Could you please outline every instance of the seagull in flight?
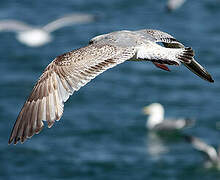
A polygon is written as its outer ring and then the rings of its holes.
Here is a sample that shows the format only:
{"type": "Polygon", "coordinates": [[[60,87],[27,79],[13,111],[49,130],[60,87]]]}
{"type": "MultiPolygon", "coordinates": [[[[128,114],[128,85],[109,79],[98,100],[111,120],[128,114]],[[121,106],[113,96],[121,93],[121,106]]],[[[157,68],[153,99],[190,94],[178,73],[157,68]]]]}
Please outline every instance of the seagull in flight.
{"type": "Polygon", "coordinates": [[[184,118],[172,119],[165,119],[164,116],[164,107],[159,103],[153,103],[148,106],[144,107],[143,110],[144,114],[149,115],[148,119],[146,123],[146,127],[151,130],[162,131],[171,131],[180,130],[186,127],[191,126],[194,122],[193,120],[184,118]]]}
{"type": "Polygon", "coordinates": [[[64,103],[68,100],[69,96],[96,77],[96,76],[113,67],[126,61],[150,61],[157,67],[167,71],[170,69],[165,65],[179,65],[182,63],[200,77],[210,82],[214,82],[210,74],[199,64],[195,60],[192,48],[186,47],[170,35],[161,31],[148,29],[142,29],[144,30],[133,31],[123,30],[97,36],[97,37],[92,38],[86,46],[63,54],[55,58],[46,68],[38,80],[28,98],[25,102],[18,116],[11,133],[9,140],[9,144],[13,142],[15,144],[19,141],[22,143],[28,138],[41,131],[44,125],[43,121],[47,121],[48,127],[51,128],[55,121],[59,121],[63,113],[64,103]],[[161,41],[164,45],[164,47],[156,43],[161,41]]]}
{"type": "Polygon", "coordinates": [[[56,30],[65,26],[69,26],[75,24],[92,22],[95,19],[93,15],[87,14],[73,13],[75,14],[70,14],[55,20],[46,25],[42,27],[36,27],[26,24],[26,23],[15,20],[4,20],[0,21],[0,32],[3,31],[11,31],[16,33],[16,37],[18,41],[28,46],[33,47],[37,47],[45,44],[50,42],[52,40],[52,36],[51,33],[56,30]]]}
{"type": "Polygon", "coordinates": [[[209,160],[205,163],[206,167],[218,167],[216,168],[220,169],[220,147],[218,148],[218,152],[213,146],[209,145],[199,138],[193,136],[185,135],[186,141],[190,143],[193,147],[196,150],[204,154],[208,159],[209,160]]]}

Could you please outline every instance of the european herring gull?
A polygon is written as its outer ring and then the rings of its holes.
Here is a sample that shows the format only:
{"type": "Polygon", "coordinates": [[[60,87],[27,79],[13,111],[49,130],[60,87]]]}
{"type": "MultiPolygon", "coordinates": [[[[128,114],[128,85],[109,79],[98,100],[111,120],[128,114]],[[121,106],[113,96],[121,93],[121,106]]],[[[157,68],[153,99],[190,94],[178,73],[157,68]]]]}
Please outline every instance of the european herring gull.
{"type": "Polygon", "coordinates": [[[24,104],[18,116],[11,133],[9,140],[9,145],[13,140],[15,145],[19,141],[23,142],[35,134],[40,132],[44,125],[43,121],[47,121],[49,129],[53,124],[54,122],[59,120],[63,113],[64,103],[72,94],[98,75],[106,70],[126,61],[152,61],[157,67],[168,70],[168,67],[164,64],[173,65],[180,65],[182,63],[190,68],[195,73],[208,81],[213,82],[211,77],[206,70],[193,59],[194,53],[192,49],[184,46],[173,37],[166,33],[157,30],[143,29],[145,30],[133,31],[128,31],[126,30],[109,33],[92,38],[87,46],[68,52],[55,58],[46,68],[35,85],[30,95],[24,104]],[[160,46],[155,42],[160,42],[164,43],[165,47],[160,46]]]}
{"type": "Polygon", "coordinates": [[[198,151],[203,153],[204,154],[205,154],[208,159],[208,160],[205,164],[206,167],[215,167],[219,169],[220,169],[220,147],[218,148],[218,152],[213,146],[209,145],[203,141],[199,138],[192,136],[186,135],[185,137],[188,142],[198,151]]]}
{"type": "Polygon", "coordinates": [[[169,131],[178,130],[182,129],[193,124],[194,120],[189,119],[185,118],[171,119],[165,119],[164,116],[164,107],[159,103],[153,103],[148,106],[144,107],[143,111],[145,115],[146,114],[149,115],[148,119],[146,123],[146,127],[151,130],[165,131],[169,131]]]}
{"type": "Polygon", "coordinates": [[[15,20],[4,20],[0,21],[0,32],[3,31],[11,31],[16,33],[16,37],[18,41],[28,46],[35,47],[37,47],[45,44],[51,41],[52,39],[51,32],[63,27],[75,24],[84,23],[90,22],[94,20],[94,16],[93,15],[85,14],[74,13],[74,14],[67,15],[63,17],[53,21],[46,25],[42,27],[34,27],[23,22],[22,22],[15,20]]]}

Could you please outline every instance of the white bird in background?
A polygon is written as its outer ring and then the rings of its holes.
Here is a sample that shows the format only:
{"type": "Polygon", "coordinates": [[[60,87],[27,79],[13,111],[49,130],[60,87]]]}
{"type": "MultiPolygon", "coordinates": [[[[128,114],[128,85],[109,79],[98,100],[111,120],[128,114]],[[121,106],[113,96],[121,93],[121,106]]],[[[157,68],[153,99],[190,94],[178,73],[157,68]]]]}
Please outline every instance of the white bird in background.
{"type": "Polygon", "coordinates": [[[56,30],[65,26],[68,26],[76,24],[92,22],[95,19],[93,15],[88,14],[74,13],[75,14],[70,14],[53,21],[46,25],[42,27],[34,27],[23,22],[18,21],[14,20],[4,20],[0,21],[0,32],[3,31],[11,31],[16,33],[16,36],[17,40],[26,45],[32,47],[37,47],[45,44],[51,41],[52,39],[51,32],[55,31],[56,30]]]}
{"type": "Polygon", "coordinates": [[[144,114],[149,115],[148,119],[146,123],[146,127],[151,130],[166,131],[179,130],[184,128],[193,124],[193,120],[189,119],[180,118],[176,119],[165,119],[164,116],[164,110],[163,106],[159,103],[153,103],[148,106],[144,107],[143,110],[144,114]]]}
{"type": "Polygon", "coordinates": [[[172,11],[177,9],[182,6],[185,1],[186,0],[168,0],[167,5],[167,9],[170,11],[172,11]]]}
{"type": "Polygon", "coordinates": [[[143,29],[144,30],[132,31],[128,31],[126,30],[113,32],[95,37],[91,40],[87,46],[68,52],[55,58],[47,67],[37,82],[19,114],[12,131],[9,140],[10,144],[13,140],[15,145],[19,141],[23,142],[35,134],[40,132],[44,125],[43,121],[47,121],[49,127],[51,127],[54,123],[60,119],[63,113],[64,104],[71,95],[89,82],[101,73],[113,67],[126,61],[149,61],[154,63],[158,67],[167,70],[169,70],[165,64],[172,65],[180,65],[181,62],[196,74],[202,78],[210,82],[214,82],[210,75],[202,66],[197,63],[193,57],[194,53],[192,49],[186,47],[180,43],[173,37],[166,33],[157,30],[143,29]],[[165,47],[159,45],[155,42],[164,42],[165,47]]]}
{"type": "Polygon", "coordinates": [[[208,168],[215,167],[219,169],[220,169],[220,147],[218,148],[218,152],[213,146],[209,145],[203,141],[199,138],[192,136],[186,135],[185,137],[187,141],[188,142],[193,146],[195,150],[196,150],[203,153],[208,159],[208,160],[205,164],[206,167],[208,168]]]}

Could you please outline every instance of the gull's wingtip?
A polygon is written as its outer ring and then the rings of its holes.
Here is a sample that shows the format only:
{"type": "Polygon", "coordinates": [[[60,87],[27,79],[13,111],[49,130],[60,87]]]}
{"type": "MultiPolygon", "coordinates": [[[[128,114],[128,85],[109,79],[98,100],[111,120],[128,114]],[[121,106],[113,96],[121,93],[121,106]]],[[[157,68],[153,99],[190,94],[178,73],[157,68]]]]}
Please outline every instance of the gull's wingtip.
{"type": "Polygon", "coordinates": [[[214,83],[214,79],[212,77],[205,68],[204,68],[193,58],[189,64],[185,63],[183,63],[188,69],[201,78],[211,83],[214,83]]]}
{"type": "Polygon", "coordinates": [[[214,81],[210,75],[210,79],[209,82],[214,83],[214,81]]]}
{"type": "Polygon", "coordinates": [[[8,141],[8,145],[12,144],[16,145],[20,139],[15,137],[10,136],[9,140],[8,141]]]}
{"type": "Polygon", "coordinates": [[[18,142],[13,139],[11,137],[8,141],[8,145],[12,144],[13,141],[15,142],[13,144],[16,145],[17,143],[18,142]]]}
{"type": "Polygon", "coordinates": [[[8,141],[8,145],[10,145],[12,141],[10,138],[8,141]]]}
{"type": "Polygon", "coordinates": [[[11,133],[8,141],[8,145],[10,145],[14,139],[12,133],[11,131],[11,133]]]}

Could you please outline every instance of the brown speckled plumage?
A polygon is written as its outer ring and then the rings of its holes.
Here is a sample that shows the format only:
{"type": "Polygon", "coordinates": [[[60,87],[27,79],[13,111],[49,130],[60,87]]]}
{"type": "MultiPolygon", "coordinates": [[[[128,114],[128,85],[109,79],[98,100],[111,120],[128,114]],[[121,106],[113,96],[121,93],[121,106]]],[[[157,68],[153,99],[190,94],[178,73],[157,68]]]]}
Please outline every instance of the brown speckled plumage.
{"type": "Polygon", "coordinates": [[[178,65],[182,62],[190,63],[194,55],[191,48],[180,47],[172,49],[173,48],[162,47],[155,43],[161,41],[168,44],[177,43],[179,42],[172,38],[165,33],[159,31],[147,30],[142,30],[140,31],[119,31],[95,37],[91,40],[89,45],[66,53],[55,58],[46,68],[34,87],[29,97],[23,106],[19,114],[15,123],[9,139],[9,144],[13,142],[15,144],[19,141],[23,142],[28,138],[32,137],[35,133],[39,133],[42,129],[44,125],[43,121],[47,121],[48,127],[52,126],[54,122],[59,120],[63,113],[64,104],[71,95],[85,85],[91,80],[104,71],[128,60],[146,60],[161,64],[159,67],[166,66],[163,64],[178,65]]]}

